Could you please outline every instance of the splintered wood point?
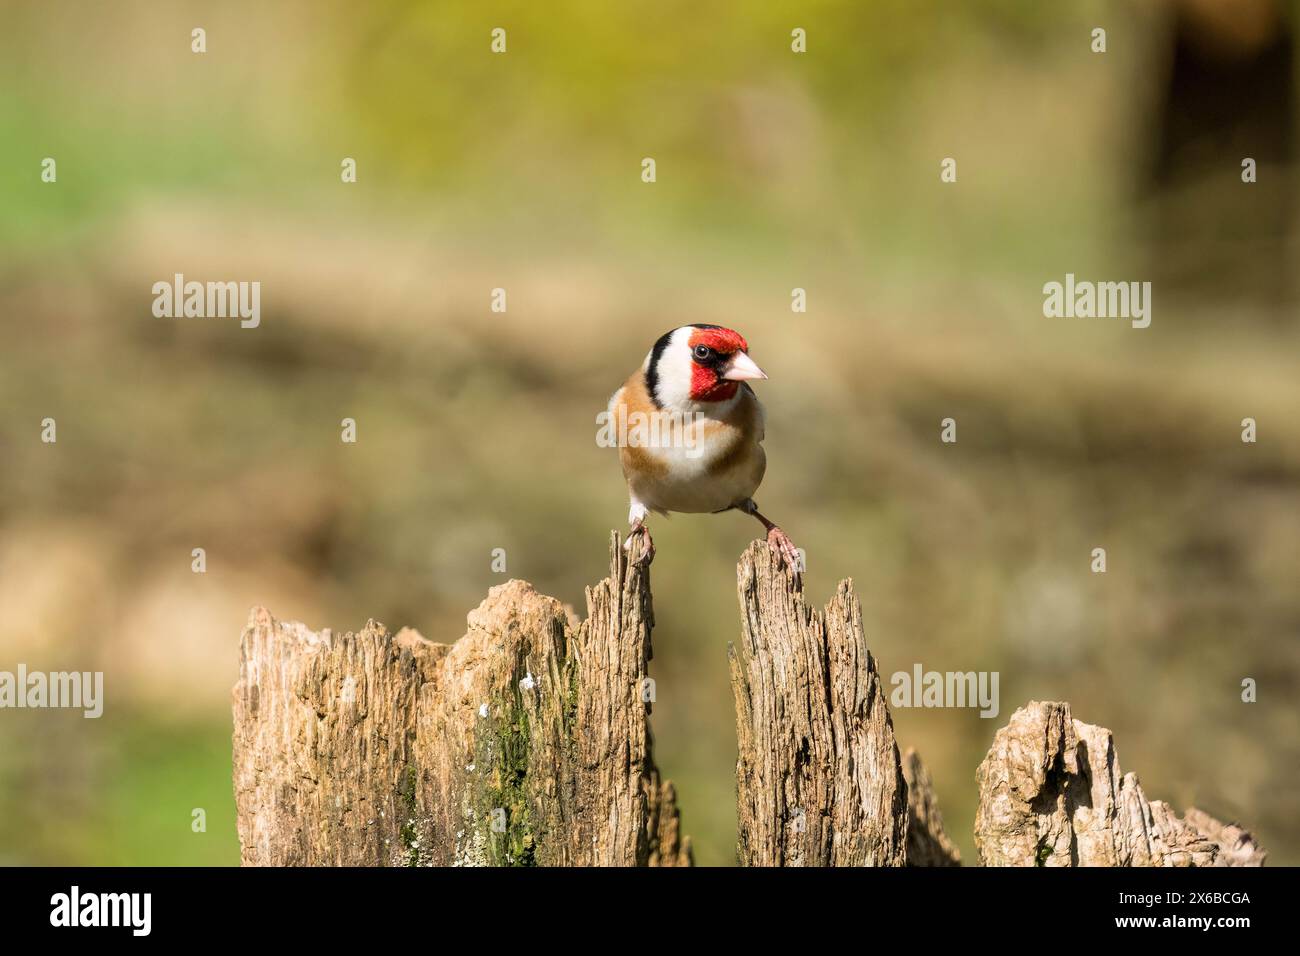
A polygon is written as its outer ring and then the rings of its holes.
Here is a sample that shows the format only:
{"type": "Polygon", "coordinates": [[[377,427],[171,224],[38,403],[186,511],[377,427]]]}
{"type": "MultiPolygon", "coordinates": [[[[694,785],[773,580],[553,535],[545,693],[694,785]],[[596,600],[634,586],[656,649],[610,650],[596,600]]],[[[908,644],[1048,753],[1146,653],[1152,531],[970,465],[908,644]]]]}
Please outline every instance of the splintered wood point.
{"type": "Polygon", "coordinates": [[[801,580],[765,542],[754,542],[742,556],[737,571],[742,622],[740,644],[730,649],[731,677],[737,712],[738,861],[747,866],[902,866],[907,862],[908,790],[879,673],[865,643],[859,605],[850,580],[843,581],[824,611],[811,607],[804,599],[801,580]]]}
{"type": "Polygon", "coordinates": [[[356,633],[313,632],[302,624],[275,621],[265,609],[255,609],[242,635],[240,675],[234,690],[234,777],[242,860],[245,865],[690,865],[689,841],[682,835],[674,791],[654,767],[644,694],[652,623],[648,564],[625,552],[615,534],[610,545],[610,576],[586,591],[588,617],[579,623],[562,604],[516,579],[496,587],[468,617],[468,633],[453,645],[436,644],[407,628],[394,636],[373,620],[356,633]]]}
{"type": "Polygon", "coordinates": [[[981,864],[996,866],[1260,866],[1267,855],[1248,832],[1234,825],[1226,825],[1194,807],[1181,818],[1165,802],[1147,800],[1136,774],[1121,772],[1111,731],[1073,719],[1068,703],[1031,701],[1013,714],[1007,726],[999,730],[978,772],[979,796],[975,836],[981,864]]]}
{"type": "MultiPolygon", "coordinates": [[[[432,642],[408,627],[394,635],[372,619],[358,632],[314,631],[254,607],[240,640],[240,675],[234,691],[234,785],[244,865],[553,865],[678,866],[692,863],[672,784],[662,780],[653,760],[648,675],[654,614],[643,537],[625,551],[616,532],[609,541],[610,575],[586,590],[586,619],[519,579],[497,586],[467,618],[467,633],[453,645],[432,642]]],[[[842,581],[824,610],[806,602],[801,580],[764,541],[753,543],[736,567],[741,624],[739,641],[728,649],[737,725],[737,859],[747,866],[959,866],[961,857],[945,830],[929,773],[913,749],[900,759],[881,675],[867,645],[852,580],[842,581]]],[[[1265,854],[1247,831],[1192,808],[1180,819],[1165,803],[1147,800],[1135,775],[1120,772],[1110,731],[1074,720],[1065,703],[1033,702],[1013,714],[978,769],[977,862],[997,866],[1246,866],[1263,864],[1265,854]]]]}

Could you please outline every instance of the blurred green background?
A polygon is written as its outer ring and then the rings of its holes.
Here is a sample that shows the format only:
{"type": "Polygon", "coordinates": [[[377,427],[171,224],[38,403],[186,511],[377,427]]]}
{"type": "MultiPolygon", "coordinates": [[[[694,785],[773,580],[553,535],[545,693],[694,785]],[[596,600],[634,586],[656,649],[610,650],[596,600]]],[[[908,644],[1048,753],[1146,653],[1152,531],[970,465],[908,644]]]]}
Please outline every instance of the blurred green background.
{"type": "MultiPolygon", "coordinates": [[[[1077,717],[1113,729],[1122,768],[1138,771],[1149,796],[1246,823],[1280,863],[1300,863],[1300,430],[1297,364],[1291,7],[1264,0],[1223,4],[886,0],[863,3],[10,3],[0,16],[0,668],[104,670],[106,713],[0,711],[0,862],[236,864],[229,721],[239,633],[253,604],[316,628],[358,629],[369,616],[451,642],[492,584],[491,550],[505,548],[509,572],[582,609],[582,587],[605,574],[607,529],[624,525],[627,499],[614,452],[595,446],[596,414],[662,331],[692,321],[738,327],[766,372],[768,476],[757,500],[808,551],[807,591],[819,604],[852,575],[880,670],[999,670],[1002,711],[893,709],[900,746],[918,746],[933,774],[949,830],[973,863],[974,772],[995,732],[1026,699],[1068,699],[1077,717]],[[1043,318],[1041,287],[1065,276],[1155,282],[1153,322],[1043,318]],[[262,324],[153,317],[151,284],[179,272],[191,279],[262,282],[262,324]],[[1258,158],[1259,183],[1241,183],[1241,157],[1258,158]],[[508,29],[508,54],[490,54],[490,30],[508,29]],[[1108,573],[1089,573],[1091,548],[1107,548],[1108,573]],[[339,442],[341,418],[357,419],[358,444],[339,442]],[[958,443],[939,443],[939,421],[957,419],[958,443]],[[1244,416],[1258,419],[1259,443],[1239,441],[1244,416]],[[342,158],[358,160],[358,183],[340,183],[342,158]],[[939,182],[942,158],[957,158],[958,182],[939,182]],[[1240,702],[1244,677],[1259,681],[1259,703],[1240,702]],[[58,420],[58,444],[40,443],[44,417],[58,420]],[[494,287],[508,290],[508,313],[488,310],[494,287]],[[208,573],[190,572],[193,547],[207,549],[208,573]],[[792,288],[807,289],[808,313],[791,313],[792,288]],[[808,53],[790,52],[792,28],[807,30],[808,53]],[[45,156],[57,159],[57,184],[39,180],[45,156]],[[1107,28],[1108,52],[1090,52],[1095,26],[1107,28]],[[207,53],[189,51],[195,26],[207,29],[207,53]],[[657,159],[657,183],[640,181],[645,156],[657,159]],[[206,809],[207,832],[191,832],[192,809],[206,809]]],[[[676,785],[698,863],[734,863],[734,720],[724,646],[738,634],[734,563],[758,525],[735,513],[655,522],[656,761],[676,785]]]]}

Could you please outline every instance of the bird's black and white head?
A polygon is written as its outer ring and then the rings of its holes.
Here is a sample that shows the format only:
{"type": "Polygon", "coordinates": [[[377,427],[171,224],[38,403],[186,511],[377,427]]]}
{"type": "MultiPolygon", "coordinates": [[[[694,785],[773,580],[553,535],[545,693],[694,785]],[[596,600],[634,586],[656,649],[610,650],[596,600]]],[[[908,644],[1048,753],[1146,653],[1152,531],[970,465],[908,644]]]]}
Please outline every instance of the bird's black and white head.
{"type": "Polygon", "coordinates": [[[698,403],[726,402],[734,398],[743,381],[768,378],[748,355],[748,344],[735,330],[713,325],[688,325],[673,330],[660,337],[649,353],[643,366],[647,389],[653,402],[660,408],[687,409],[698,403]]]}

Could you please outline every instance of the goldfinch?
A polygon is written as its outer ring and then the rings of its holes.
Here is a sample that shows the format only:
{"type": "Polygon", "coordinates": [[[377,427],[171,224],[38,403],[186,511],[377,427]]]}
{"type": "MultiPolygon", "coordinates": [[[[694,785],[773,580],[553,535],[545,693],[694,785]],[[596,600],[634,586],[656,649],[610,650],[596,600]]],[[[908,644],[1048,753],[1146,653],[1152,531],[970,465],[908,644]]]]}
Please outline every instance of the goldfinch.
{"type": "Polygon", "coordinates": [[[747,341],[734,330],[714,325],[687,325],[668,332],[656,341],[642,364],[610,399],[607,420],[617,428],[621,465],[630,493],[628,548],[637,535],[644,535],[646,560],[654,555],[653,543],[645,523],[648,512],[717,513],[735,509],[754,516],[766,529],[768,543],[796,570],[800,565],[798,553],[787,534],[759,512],[752,497],[765,474],[764,410],[748,381],[768,378],[749,356],[747,341]]]}

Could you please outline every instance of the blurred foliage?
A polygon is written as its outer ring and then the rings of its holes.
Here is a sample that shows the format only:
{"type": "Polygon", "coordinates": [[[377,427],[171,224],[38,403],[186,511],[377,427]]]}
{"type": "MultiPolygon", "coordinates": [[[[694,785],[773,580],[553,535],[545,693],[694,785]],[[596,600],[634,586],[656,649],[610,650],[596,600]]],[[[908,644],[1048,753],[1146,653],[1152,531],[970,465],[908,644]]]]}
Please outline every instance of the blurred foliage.
{"type": "MultiPolygon", "coordinates": [[[[820,601],[852,574],[881,671],[998,669],[1003,712],[895,710],[897,734],[929,763],[950,830],[970,861],[975,769],[997,727],[1027,698],[1067,698],[1079,718],[1113,728],[1123,767],[1140,771],[1149,795],[1252,824],[1278,863],[1298,861],[1300,454],[1294,318],[1157,289],[1152,329],[1137,332],[1118,320],[1043,320],[1041,285],[1066,273],[1137,280],[1156,251],[1144,245],[1133,178],[1161,35],[1158,18],[1125,5],[925,2],[614,5],[591,1],[543,4],[9,4],[0,58],[0,284],[0,667],[104,669],[108,704],[98,722],[63,713],[0,717],[0,844],[9,862],[237,863],[229,764],[229,702],[240,626],[255,603],[314,627],[357,628],[370,616],[450,642],[491,584],[490,550],[505,547],[509,573],[582,608],[582,587],[604,575],[605,536],[627,513],[615,456],[594,444],[595,415],[661,331],[690,320],[738,326],[767,370],[769,477],[757,498],[809,552],[808,592],[820,601]],[[152,318],[150,285],[173,274],[263,282],[263,326],[152,318]],[[1090,55],[1086,35],[1099,17],[1110,27],[1111,53],[1090,55]],[[938,184],[941,157],[959,158],[958,185],[938,184]],[[1258,417],[1261,443],[1243,447],[1238,422],[1258,417]],[[492,27],[508,27],[508,55],[487,52],[492,27]],[[809,289],[809,314],[789,313],[791,287],[809,289]],[[488,312],[489,289],[508,288],[510,312],[488,312]],[[1260,703],[1239,703],[1241,677],[1260,681],[1260,703]],[[1088,553],[1108,548],[1108,575],[1088,574],[1088,553]],[[58,185],[39,183],[41,157],[58,158],[58,185]],[[958,418],[958,444],[938,443],[939,420],[958,418]],[[339,183],[341,157],[358,158],[359,183],[339,183]],[[791,27],[808,30],[809,54],[789,53],[791,27]],[[342,417],[358,420],[359,444],[339,444],[342,417]],[[192,26],[207,27],[208,54],[189,53],[192,26]],[[58,419],[58,445],[37,441],[43,417],[58,419]],[[190,573],[190,548],[207,548],[209,573],[190,573]],[[641,157],[658,159],[658,183],[639,182],[641,157]],[[192,808],[208,809],[208,833],[190,832],[192,808]]],[[[677,787],[700,863],[733,861],[734,723],[724,647],[737,633],[733,562],[758,527],[730,514],[656,524],[656,759],[677,787]]],[[[1212,182],[1179,201],[1230,195],[1212,182]]]]}

